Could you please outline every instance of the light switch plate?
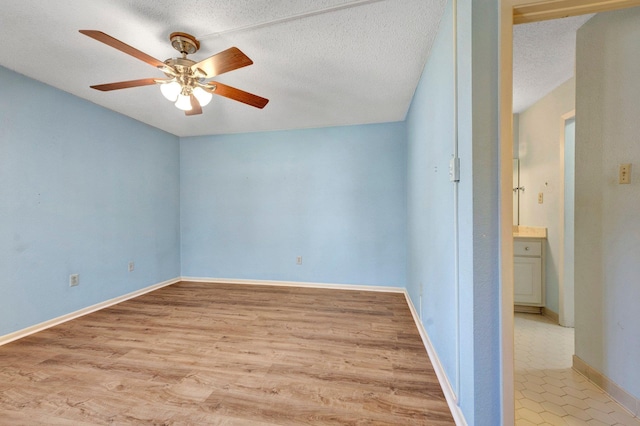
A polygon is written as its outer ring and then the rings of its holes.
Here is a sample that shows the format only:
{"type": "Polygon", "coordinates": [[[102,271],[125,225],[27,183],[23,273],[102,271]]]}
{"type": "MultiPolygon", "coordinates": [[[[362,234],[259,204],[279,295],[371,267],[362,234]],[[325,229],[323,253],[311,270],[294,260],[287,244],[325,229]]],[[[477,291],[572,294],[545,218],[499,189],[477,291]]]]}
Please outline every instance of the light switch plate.
{"type": "Polygon", "coordinates": [[[631,166],[630,162],[625,164],[620,164],[619,169],[619,183],[622,184],[630,184],[631,170],[631,166]]]}
{"type": "Polygon", "coordinates": [[[78,286],[79,284],[79,274],[71,274],[69,277],[69,286],[71,287],[78,286]]]}

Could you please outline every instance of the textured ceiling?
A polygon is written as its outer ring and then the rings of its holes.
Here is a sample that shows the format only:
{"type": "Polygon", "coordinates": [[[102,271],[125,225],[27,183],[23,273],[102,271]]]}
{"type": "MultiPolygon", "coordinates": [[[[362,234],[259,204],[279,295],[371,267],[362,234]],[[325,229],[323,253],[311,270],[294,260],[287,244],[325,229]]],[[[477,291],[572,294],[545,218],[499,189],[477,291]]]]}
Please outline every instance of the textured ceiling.
{"type": "MultiPolygon", "coordinates": [[[[178,136],[235,133],[397,121],[404,119],[440,21],[446,0],[183,0],[178,2],[162,0],[59,0],[52,2],[37,0],[3,0],[0,18],[0,64],[8,68],[178,136]],[[188,117],[163,98],[157,86],[148,86],[103,93],[90,89],[90,85],[152,77],[163,77],[162,73],[147,64],[81,34],[78,29],[100,30],[160,60],[178,55],[170,46],[168,35],[175,31],[189,32],[201,40],[201,50],[190,57],[198,61],[235,45],[254,61],[253,65],[219,76],[215,80],[271,99],[263,111],[216,95],[201,115],[188,117]]],[[[514,111],[520,112],[573,75],[575,51],[575,32],[589,16],[515,26],[514,32],[514,111]]]]}
{"type": "Polygon", "coordinates": [[[513,67],[514,89],[513,108],[514,112],[521,113],[551,91],[575,75],[575,58],[576,32],[593,14],[573,17],[527,24],[515,25],[514,30],[514,46],[513,67]]]}
{"type": "Polygon", "coordinates": [[[445,0],[115,0],[60,0],[53,2],[38,0],[3,0],[0,27],[0,65],[156,127],[179,136],[233,133],[397,121],[405,118],[444,9],[445,0]],[[162,76],[161,72],[147,64],[79,33],[79,29],[100,30],[162,61],[179,54],[169,46],[168,35],[173,31],[189,32],[201,40],[201,50],[189,57],[197,61],[235,45],[254,61],[253,65],[218,76],[218,81],[270,99],[263,111],[216,95],[201,115],[188,117],[162,96],[156,85],[106,92],[91,90],[90,85],[162,76]]]}

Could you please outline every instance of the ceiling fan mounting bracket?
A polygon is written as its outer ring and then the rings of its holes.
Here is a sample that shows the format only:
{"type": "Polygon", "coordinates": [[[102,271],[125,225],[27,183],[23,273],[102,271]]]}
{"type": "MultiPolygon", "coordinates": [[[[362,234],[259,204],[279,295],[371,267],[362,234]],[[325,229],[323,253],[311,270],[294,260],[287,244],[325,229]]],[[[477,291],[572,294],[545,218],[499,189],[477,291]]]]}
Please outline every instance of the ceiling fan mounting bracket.
{"type": "Polygon", "coordinates": [[[193,36],[187,33],[179,32],[172,32],[169,37],[172,47],[183,55],[192,54],[198,51],[200,47],[199,41],[193,36]]]}

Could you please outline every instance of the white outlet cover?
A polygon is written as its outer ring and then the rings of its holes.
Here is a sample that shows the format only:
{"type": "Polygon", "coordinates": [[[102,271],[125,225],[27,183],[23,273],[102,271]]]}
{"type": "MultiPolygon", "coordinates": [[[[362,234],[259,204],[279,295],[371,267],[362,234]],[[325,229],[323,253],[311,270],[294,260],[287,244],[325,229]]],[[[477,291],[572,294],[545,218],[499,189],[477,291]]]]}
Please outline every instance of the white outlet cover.
{"type": "Polygon", "coordinates": [[[79,274],[71,274],[69,277],[69,286],[71,287],[79,285],[79,274]]]}

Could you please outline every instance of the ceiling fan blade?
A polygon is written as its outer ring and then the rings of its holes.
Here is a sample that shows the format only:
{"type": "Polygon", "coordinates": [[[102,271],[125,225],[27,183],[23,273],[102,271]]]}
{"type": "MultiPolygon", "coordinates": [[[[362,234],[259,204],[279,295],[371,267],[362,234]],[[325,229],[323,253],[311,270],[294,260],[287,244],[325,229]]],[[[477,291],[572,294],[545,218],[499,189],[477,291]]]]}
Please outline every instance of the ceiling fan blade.
{"type": "Polygon", "coordinates": [[[207,79],[227,72],[253,64],[252,60],[236,47],[232,47],[215,55],[214,55],[195,64],[191,67],[193,70],[200,69],[205,72],[207,79]]]}
{"type": "Polygon", "coordinates": [[[191,93],[190,98],[192,109],[188,111],[185,111],[185,115],[190,116],[195,115],[202,114],[202,109],[200,104],[196,98],[193,94],[192,95],[191,93]]]}
{"type": "Polygon", "coordinates": [[[153,78],[147,78],[145,79],[134,80],[128,81],[118,82],[106,84],[90,86],[91,88],[102,91],[109,91],[122,89],[142,86],[158,84],[156,82],[161,80],[153,78]]]}
{"type": "Polygon", "coordinates": [[[261,97],[221,83],[215,82],[210,82],[209,86],[213,89],[211,93],[219,95],[236,101],[241,102],[260,109],[264,108],[269,101],[268,99],[261,97]]]}
{"type": "Polygon", "coordinates": [[[127,54],[145,62],[155,67],[164,66],[164,63],[110,36],[100,31],[92,30],[79,30],[79,32],[101,42],[119,50],[127,54]]]}

